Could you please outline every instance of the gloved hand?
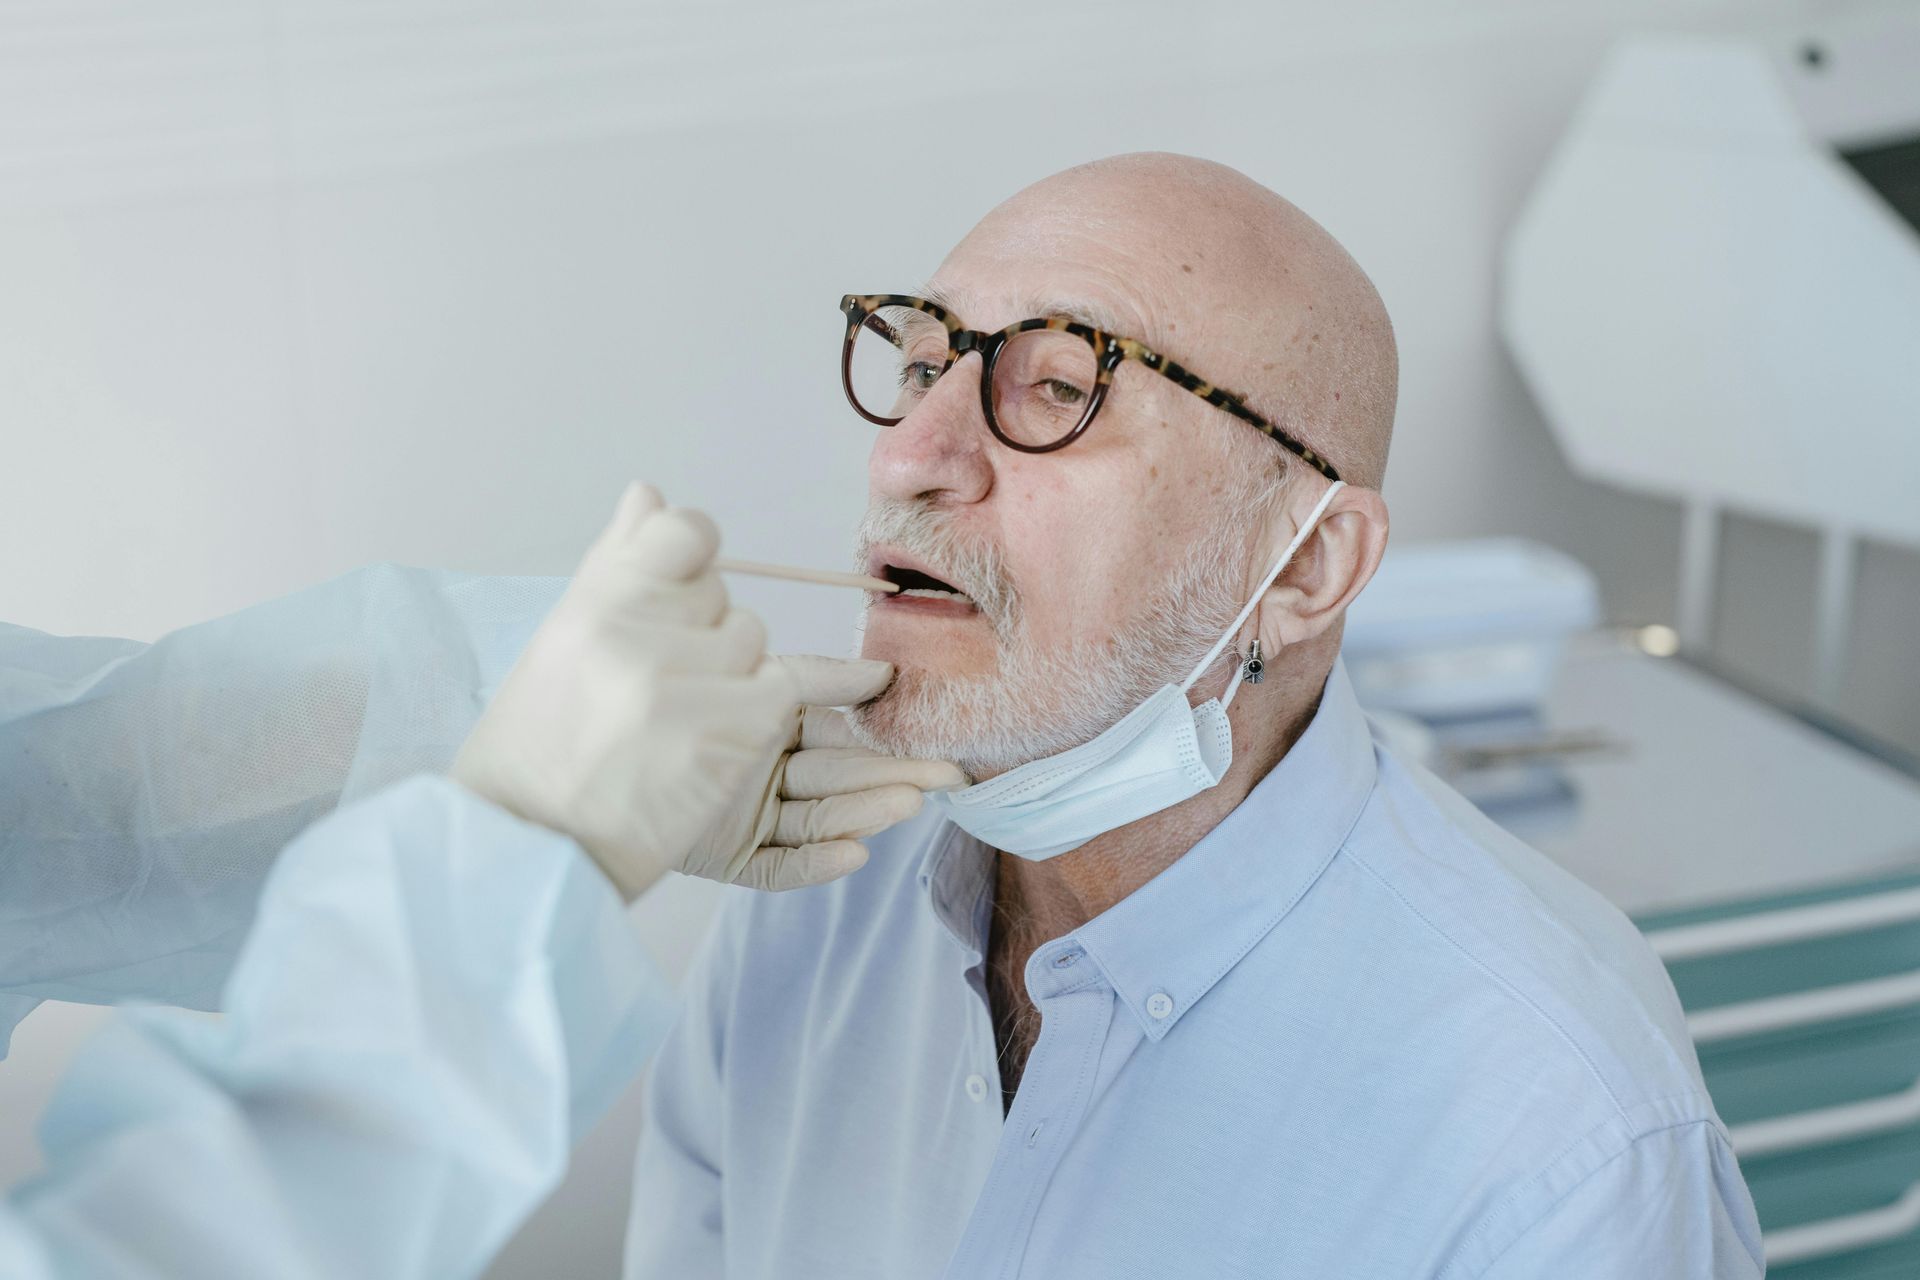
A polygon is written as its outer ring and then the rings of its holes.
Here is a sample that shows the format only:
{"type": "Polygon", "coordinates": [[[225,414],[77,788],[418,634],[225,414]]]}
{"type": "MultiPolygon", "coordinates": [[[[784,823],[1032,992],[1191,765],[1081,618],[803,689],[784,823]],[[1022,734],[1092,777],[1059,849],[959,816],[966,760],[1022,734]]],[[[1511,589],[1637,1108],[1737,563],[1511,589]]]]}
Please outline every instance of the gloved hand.
{"type": "MultiPolygon", "coordinates": [[[[752,613],[731,607],[712,563],[719,537],[711,520],[699,512],[666,508],[657,490],[637,484],[628,488],[611,523],[589,550],[564,595],[538,631],[461,749],[451,770],[454,780],[521,817],[570,836],[586,850],[630,901],[667,870],[683,867],[697,840],[742,803],[743,792],[758,802],[766,769],[778,758],[798,716],[791,677],[782,665],[764,660],[765,629],[752,613]]],[[[751,858],[734,876],[751,881],[751,858]]]]}
{"type": "Polygon", "coordinates": [[[877,697],[894,678],[891,664],[870,660],[805,656],[775,658],[788,674],[800,705],[787,722],[785,735],[766,756],[757,789],[726,810],[688,855],[684,871],[765,890],[781,890],[825,882],[860,868],[869,853],[860,840],[912,816],[921,808],[923,791],[968,785],[967,776],[948,762],[886,756],[858,746],[839,708],[877,697]]]}

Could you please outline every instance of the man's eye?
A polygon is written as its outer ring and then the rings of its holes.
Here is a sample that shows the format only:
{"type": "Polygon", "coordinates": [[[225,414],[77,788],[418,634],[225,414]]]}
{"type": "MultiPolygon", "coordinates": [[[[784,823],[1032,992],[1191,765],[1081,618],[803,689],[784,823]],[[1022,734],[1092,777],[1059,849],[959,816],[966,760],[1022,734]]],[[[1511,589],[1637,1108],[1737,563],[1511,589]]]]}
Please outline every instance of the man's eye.
{"type": "Polygon", "coordinates": [[[909,362],[902,368],[901,383],[904,388],[917,392],[928,392],[937,381],[941,373],[941,366],[923,361],[909,362]]]}
{"type": "Polygon", "coordinates": [[[1083,389],[1071,383],[1057,379],[1049,379],[1043,385],[1055,402],[1063,405],[1076,406],[1084,402],[1087,394],[1083,389]]]}

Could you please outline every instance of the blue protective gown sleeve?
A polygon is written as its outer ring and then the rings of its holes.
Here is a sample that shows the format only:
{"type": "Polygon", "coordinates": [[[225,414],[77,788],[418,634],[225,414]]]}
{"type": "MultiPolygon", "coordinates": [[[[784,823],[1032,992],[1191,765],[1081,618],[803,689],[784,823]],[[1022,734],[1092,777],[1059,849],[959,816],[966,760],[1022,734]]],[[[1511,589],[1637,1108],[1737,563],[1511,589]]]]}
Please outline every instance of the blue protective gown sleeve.
{"type": "Polygon", "coordinates": [[[250,922],[263,877],[293,836],[335,807],[416,773],[445,771],[474,720],[564,586],[562,579],[496,578],[379,566],[146,643],[54,636],[0,623],[0,1055],[14,1024],[42,998],[107,1003],[128,997],[211,1009],[250,922]]]}
{"type": "Polygon", "coordinates": [[[573,1143],[630,1080],[668,1021],[668,987],[640,948],[612,885],[571,841],[508,815],[443,779],[419,777],[339,811],[296,840],[271,874],[260,903],[260,923],[237,959],[219,1020],[174,1009],[125,1009],[83,1049],[41,1122],[47,1171],[0,1206],[0,1275],[21,1280],[248,1277],[456,1277],[476,1274],[561,1178],[573,1143]]]}

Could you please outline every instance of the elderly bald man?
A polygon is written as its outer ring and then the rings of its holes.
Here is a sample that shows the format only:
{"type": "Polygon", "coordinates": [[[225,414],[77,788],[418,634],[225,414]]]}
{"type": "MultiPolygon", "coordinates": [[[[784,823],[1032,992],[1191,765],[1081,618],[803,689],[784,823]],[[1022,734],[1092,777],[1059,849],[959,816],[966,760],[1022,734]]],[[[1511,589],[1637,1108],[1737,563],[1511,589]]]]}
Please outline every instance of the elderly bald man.
{"type": "Polygon", "coordinates": [[[1338,659],[1342,615],[1379,564],[1389,525],[1380,485],[1393,420],[1398,358],[1384,305],[1351,257],[1300,210],[1231,169],[1184,157],[1139,154],[1082,166],[1034,185],[995,209],[951,252],[919,296],[850,296],[846,376],[858,410],[878,422],[860,564],[917,589],[870,606],[862,651],[900,669],[894,687],[853,717],[870,746],[960,762],[977,783],[874,841],[870,865],[831,887],[728,904],[651,1082],[636,1192],[660,1212],[628,1244],[632,1277],[1447,1277],[1746,1277],[1763,1271],[1755,1214],[1660,964],[1619,912],[1372,739],[1338,659]]]}

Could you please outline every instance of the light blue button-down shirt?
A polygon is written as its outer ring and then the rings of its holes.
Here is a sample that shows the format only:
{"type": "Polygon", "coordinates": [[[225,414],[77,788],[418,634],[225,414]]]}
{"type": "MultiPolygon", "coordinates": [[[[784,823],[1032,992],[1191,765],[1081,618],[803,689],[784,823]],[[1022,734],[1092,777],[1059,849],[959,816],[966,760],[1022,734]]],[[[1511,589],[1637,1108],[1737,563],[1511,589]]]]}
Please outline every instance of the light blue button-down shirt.
{"type": "Polygon", "coordinates": [[[1442,1277],[1446,1280],[1755,1277],[1763,1272],[1757,1220],[1724,1131],[1706,1095],[1673,990],[1653,954],[1617,909],[1376,744],[1338,666],[1308,732],[1232,814],[1172,866],[1105,914],[1034,952],[1024,977],[1044,1024],[1005,1119],[983,968],[992,904],[992,854],[932,813],[877,839],[867,869],[825,889],[733,899],[691,981],[690,1000],[655,1067],[635,1194],[650,1210],[627,1246],[630,1278],[886,1278],[1442,1277]]]}

